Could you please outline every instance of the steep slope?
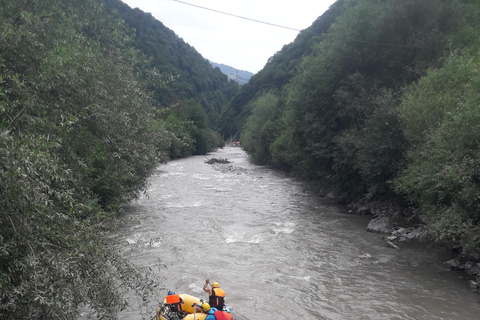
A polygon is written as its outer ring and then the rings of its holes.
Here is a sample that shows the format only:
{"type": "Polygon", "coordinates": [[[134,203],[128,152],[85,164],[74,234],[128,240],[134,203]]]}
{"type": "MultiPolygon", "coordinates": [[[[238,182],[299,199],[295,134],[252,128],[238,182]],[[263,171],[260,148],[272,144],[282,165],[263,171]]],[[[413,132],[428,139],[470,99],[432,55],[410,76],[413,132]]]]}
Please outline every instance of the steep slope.
{"type": "Polygon", "coordinates": [[[174,80],[159,88],[155,88],[155,97],[163,106],[168,106],[181,100],[192,99],[201,104],[207,115],[210,126],[215,129],[217,119],[223,106],[227,104],[238,90],[238,85],[219,70],[215,68],[191,46],[185,42],[161,22],[154,18],[150,13],[146,13],[137,8],[133,9],[119,0],[104,0],[107,10],[115,9],[128,26],[135,29],[135,47],[151,59],[151,66],[156,68],[163,76],[173,76],[174,80]]]}
{"type": "Polygon", "coordinates": [[[343,0],[340,0],[335,3],[313,23],[310,27],[301,32],[292,43],[285,45],[282,49],[269,59],[265,67],[251,78],[233,98],[228,107],[223,110],[221,129],[225,136],[238,135],[251,112],[248,108],[245,108],[249,101],[253,100],[258,93],[272,90],[277,91],[281,89],[284,85],[288,83],[295,73],[295,70],[304,55],[308,55],[311,51],[313,44],[318,43],[343,10],[343,0]]]}

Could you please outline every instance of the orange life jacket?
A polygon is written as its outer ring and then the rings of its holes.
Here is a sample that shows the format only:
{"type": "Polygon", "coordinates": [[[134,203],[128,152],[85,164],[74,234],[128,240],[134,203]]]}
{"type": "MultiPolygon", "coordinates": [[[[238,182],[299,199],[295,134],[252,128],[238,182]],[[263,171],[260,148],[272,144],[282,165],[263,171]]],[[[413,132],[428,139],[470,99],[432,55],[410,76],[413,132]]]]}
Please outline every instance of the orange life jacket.
{"type": "Polygon", "coordinates": [[[174,294],[176,295],[170,295],[166,296],[166,303],[170,305],[170,310],[174,312],[182,312],[182,310],[180,298],[178,294],[174,294]]]}
{"type": "Polygon", "coordinates": [[[223,313],[225,317],[226,320],[234,320],[233,315],[226,311],[223,311],[223,313]]]}
{"type": "Polygon", "coordinates": [[[210,306],[219,310],[223,310],[224,305],[224,301],[225,293],[222,289],[218,288],[212,288],[212,295],[209,296],[209,302],[210,306]]]}

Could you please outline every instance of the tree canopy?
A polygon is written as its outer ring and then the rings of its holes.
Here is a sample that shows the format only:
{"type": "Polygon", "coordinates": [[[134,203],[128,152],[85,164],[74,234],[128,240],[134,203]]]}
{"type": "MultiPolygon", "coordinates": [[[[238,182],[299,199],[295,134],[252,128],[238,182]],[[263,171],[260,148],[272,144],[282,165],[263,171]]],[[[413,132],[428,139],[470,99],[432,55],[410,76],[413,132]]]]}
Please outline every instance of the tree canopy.
{"type": "Polygon", "coordinates": [[[289,58],[289,48],[282,49],[252,80],[272,75],[269,65],[284,58],[295,66],[277,65],[276,74],[289,74],[290,81],[272,85],[273,81],[250,82],[234,97],[225,114],[241,132],[241,141],[244,147],[258,162],[287,169],[298,177],[330,187],[344,200],[390,200],[416,207],[411,219],[425,224],[432,238],[468,254],[480,253],[477,222],[480,212],[470,199],[477,199],[476,146],[478,101],[474,92],[480,35],[479,5],[477,1],[442,0],[436,1],[374,0],[346,0],[337,2],[314,23],[326,26],[319,39],[304,32],[303,38],[312,38],[307,47],[300,36],[290,46],[304,49],[297,61],[289,58]],[[455,125],[462,126],[462,120],[467,130],[453,130],[455,125]]]}

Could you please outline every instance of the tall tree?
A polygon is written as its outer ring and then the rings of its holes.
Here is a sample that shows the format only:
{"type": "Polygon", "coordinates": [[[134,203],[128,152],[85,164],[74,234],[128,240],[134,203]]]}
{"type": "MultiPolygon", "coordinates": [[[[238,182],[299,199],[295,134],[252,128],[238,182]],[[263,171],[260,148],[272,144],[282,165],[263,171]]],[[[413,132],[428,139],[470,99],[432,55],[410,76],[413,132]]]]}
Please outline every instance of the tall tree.
{"type": "Polygon", "coordinates": [[[396,144],[400,149],[384,153],[380,150],[367,150],[363,147],[379,148],[402,139],[394,112],[386,112],[389,108],[393,110],[397,104],[396,99],[401,88],[423,76],[428,68],[441,65],[440,59],[446,51],[469,44],[472,40],[458,36],[477,24],[470,14],[471,6],[455,0],[426,2],[386,0],[345,1],[345,11],[315,48],[313,53],[304,59],[290,87],[288,106],[294,114],[292,138],[297,142],[291,153],[299,155],[290,164],[302,177],[323,180],[336,187],[337,191],[345,195],[358,197],[368,192],[385,192],[386,185],[372,185],[373,181],[365,179],[365,174],[390,177],[402,166],[397,156],[402,153],[403,143],[396,144]],[[393,164],[391,172],[373,172],[364,165],[377,162],[372,156],[381,154],[391,158],[385,162],[393,164]],[[377,121],[391,124],[383,128],[389,133],[397,131],[399,135],[378,134],[370,127],[377,121]],[[367,142],[373,133],[385,140],[375,145],[367,142]],[[378,112],[379,108],[384,108],[385,112],[378,112]]]}

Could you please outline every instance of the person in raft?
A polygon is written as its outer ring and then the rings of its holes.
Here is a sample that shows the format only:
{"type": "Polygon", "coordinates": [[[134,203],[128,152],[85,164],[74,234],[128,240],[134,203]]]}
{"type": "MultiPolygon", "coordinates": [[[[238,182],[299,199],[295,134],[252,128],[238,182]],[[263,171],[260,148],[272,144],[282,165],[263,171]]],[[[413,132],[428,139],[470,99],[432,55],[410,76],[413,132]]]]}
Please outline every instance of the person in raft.
{"type": "Polygon", "coordinates": [[[207,314],[205,320],[233,320],[233,316],[229,313],[226,311],[220,311],[215,308],[211,308],[209,304],[207,303],[202,303],[201,306],[202,311],[207,314]]]}
{"type": "Polygon", "coordinates": [[[220,311],[215,308],[211,308],[209,304],[204,302],[201,305],[194,303],[193,307],[194,307],[197,313],[206,313],[207,315],[208,316],[204,319],[207,320],[234,320],[233,316],[231,313],[231,309],[226,307],[226,311],[220,311]]]}
{"type": "Polygon", "coordinates": [[[223,310],[225,303],[225,291],[221,290],[218,282],[214,282],[211,284],[212,288],[208,288],[209,283],[209,279],[206,279],[206,282],[203,288],[205,292],[209,293],[209,304],[211,308],[214,308],[218,310],[223,310]]]}
{"type": "Polygon", "coordinates": [[[185,303],[184,302],[182,298],[172,290],[169,290],[167,295],[165,299],[167,304],[169,304],[170,311],[173,312],[178,313],[183,315],[184,313],[181,305],[185,303]]]}

